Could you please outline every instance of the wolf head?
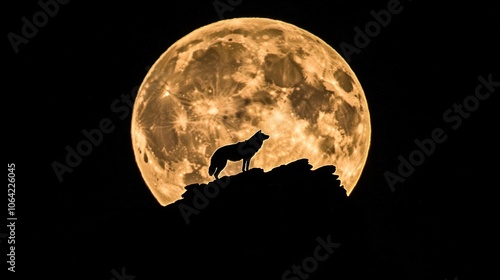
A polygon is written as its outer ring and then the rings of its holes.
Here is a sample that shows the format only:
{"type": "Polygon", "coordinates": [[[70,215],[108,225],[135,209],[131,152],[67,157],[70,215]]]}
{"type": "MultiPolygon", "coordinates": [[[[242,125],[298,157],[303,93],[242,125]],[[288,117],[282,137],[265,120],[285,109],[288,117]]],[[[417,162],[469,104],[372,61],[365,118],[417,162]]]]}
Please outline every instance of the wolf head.
{"type": "Polygon", "coordinates": [[[262,132],[260,129],[259,131],[254,134],[251,138],[247,140],[248,143],[255,148],[256,148],[256,151],[259,150],[265,140],[267,140],[270,136],[263,133],[262,132]]]}
{"type": "Polygon", "coordinates": [[[270,136],[265,134],[260,130],[254,135],[260,142],[264,142],[262,141],[269,139],[270,136]]]}

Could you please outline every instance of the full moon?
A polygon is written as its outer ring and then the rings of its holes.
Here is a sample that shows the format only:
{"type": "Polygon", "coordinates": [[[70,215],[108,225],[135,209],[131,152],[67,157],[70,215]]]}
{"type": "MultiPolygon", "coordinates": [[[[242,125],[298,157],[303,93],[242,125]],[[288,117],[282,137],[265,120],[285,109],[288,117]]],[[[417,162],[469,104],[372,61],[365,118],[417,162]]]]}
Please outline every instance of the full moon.
{"type": "MultiPolygon", "coordinates": [[[[364,92],[355,74],[343,58],[331,47],[321,39],[307,31],[296,26],[282,21],[264,18],[236,18],[216,22],[196,29],[170,46],[152,66],[141,84],[134,104],[131,127],[132,142],[135,158],[143,178],[152,193],[161,205],[167,205],[180,199],[186,185],[197,183],[207,183],[215,179],[207,174],[211,155],[219,147],[248,139],[259,130],[271,136],[252,159],[250,168],[255,167],[268,171],[278,166],[306,157],[312,166],[335,165],[337,175],[349,195],[360,177],[366,161],[370,144],[371,128],[369,110],[364,92]]],[[[229,162],[220,176],[234,175],[241,172],[241,162],[229,162]]]]}

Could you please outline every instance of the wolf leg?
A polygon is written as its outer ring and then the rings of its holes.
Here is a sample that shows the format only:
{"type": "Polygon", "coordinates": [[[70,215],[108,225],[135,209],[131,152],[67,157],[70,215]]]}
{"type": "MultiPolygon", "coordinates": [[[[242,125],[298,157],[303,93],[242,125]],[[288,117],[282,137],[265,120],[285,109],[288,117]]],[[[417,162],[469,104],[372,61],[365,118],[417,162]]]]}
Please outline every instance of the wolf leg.
{"type": "Polygon", "coordinates": [[[249,170],[250,162],[251,158],[247,158],[243,160],[243,171],[247,171],[249,170]]]}
{"type": "Polygon", "coordinates": [[[247,159],[243,159],[242,166],[242,172],[245,172],[246,171],[245,168],[246,163],[247,159]]]}
{"type": "Polygon", "coordinates": [[[218,176],[225,167],[227,163],[227,161],[222,161],[224,162],[219,162],[216,167],[216,171],[215,171],[214,175],[216,179],[219,179],[218,176]]]}

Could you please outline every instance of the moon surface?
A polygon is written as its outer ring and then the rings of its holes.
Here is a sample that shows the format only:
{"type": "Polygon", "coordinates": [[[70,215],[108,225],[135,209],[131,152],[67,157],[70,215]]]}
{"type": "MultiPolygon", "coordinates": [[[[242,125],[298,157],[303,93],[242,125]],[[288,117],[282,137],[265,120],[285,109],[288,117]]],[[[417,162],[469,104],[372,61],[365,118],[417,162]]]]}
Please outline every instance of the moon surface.
{"type": "MultiPolygon", "coordinates": [[[[282,21],[264,18],[236,18],[216,22],[197,29],[177,41],[164,52],[150,69],[139,90],[134,104],[131,128],[132,141],[135,158],[144,180],[154,196],[162,206],[180,199],[186,185],[197,183],[207,183],[215,179],[207,174],[211,156],[218,147],[247,139],[259,130],[269,135],[262,148],[252,159],[250,168],[257,167],[268,171],[275,167],[303,158],[308,158],[311,166],[336,165],[340,181],[349,195],[360,177],[366,161],[370,144],[371,128],[369,110],[364,92],[354,72],[340,55],[321,39],[307,31],[296,26],[282,21]]],[[[241,173],[241,162],[229,162],[220,176],[241,173]]]]}

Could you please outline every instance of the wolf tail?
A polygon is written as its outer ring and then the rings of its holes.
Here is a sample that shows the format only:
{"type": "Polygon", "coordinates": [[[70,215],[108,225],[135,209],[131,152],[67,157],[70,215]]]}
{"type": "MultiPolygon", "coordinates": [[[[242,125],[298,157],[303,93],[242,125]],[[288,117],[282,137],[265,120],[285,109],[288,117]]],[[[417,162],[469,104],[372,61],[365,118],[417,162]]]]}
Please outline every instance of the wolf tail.
{"type": "Polygon", "coordinates": [[[208,172],[210,176],[214,175],[214,174],[216,170],[216,166],[213,164],[212,163],[209,167],[208,172]]]}

